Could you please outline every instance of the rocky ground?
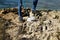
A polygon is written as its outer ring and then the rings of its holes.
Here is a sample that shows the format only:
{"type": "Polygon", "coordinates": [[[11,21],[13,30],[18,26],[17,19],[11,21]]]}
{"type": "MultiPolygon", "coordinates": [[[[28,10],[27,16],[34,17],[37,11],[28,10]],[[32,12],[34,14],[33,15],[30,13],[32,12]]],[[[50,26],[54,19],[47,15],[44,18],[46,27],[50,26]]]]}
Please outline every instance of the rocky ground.
{"type": "Polygon", "coordinates": [[[4,9],[0,10],[0,40],[60,40],[60,11],[54,10],[37,10],[34,12],[36,19],[35,21],[31,21],[31,22],[26,21],[28,17],[29,16],[25,16],[27,12],[26,11],[24,15],[23,13],[23,19],[24,17],[25,21],[26,22],[20,23],[18,14],[16,13],[18,13],[17,8],[6,8],[8,9],[4,9]]]}

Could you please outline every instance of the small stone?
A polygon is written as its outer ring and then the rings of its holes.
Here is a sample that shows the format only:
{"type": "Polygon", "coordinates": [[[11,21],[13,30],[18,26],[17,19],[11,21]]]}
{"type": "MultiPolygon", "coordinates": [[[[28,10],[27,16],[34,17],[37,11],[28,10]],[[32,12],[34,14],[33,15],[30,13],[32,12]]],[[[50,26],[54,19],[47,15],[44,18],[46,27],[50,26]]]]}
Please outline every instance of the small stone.
{"type": "Polygon", "coordinates": [[[33,16],[29,18],[26,20],[30,22],[36,19],[35,18],[34,16],[33,16]]]}

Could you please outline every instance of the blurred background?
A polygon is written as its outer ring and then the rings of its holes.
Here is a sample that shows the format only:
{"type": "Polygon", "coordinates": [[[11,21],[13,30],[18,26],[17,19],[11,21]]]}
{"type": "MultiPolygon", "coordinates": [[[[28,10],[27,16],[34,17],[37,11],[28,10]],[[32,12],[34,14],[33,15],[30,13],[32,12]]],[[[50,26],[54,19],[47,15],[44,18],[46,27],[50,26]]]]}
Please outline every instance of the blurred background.
{"type": "MultiPolygon", "coordinates": [[[[60,9],[60,0],[39,0],[38,2],[37,9],[60,9]]],[[[18,1],[20,0],[0,0],[0,8],[6,8],[17,7],[18,5],[18,1]]],[[[28,7],[32,8],[32,1],[34,0],[23,0],[24,4],[23,4],[26,9],[28,7]]]]}

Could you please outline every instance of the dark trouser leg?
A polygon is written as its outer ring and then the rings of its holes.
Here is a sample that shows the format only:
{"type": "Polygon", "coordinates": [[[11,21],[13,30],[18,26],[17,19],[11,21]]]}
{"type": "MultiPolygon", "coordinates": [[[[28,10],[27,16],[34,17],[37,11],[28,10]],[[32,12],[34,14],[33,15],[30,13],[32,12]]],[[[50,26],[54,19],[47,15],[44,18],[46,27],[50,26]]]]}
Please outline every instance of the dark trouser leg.
{"type": "Polygon", "coordinates": [[[23,21],[22,12],[21,13],[22,8],[21,10],[22,4],[22,0],[19,0],[18,3],[18,10],[19,20],[22,21],[23,21]]]}
{"type": "Polygon", "coordinates": [[[37,7],[38,0],[33,0],[33,10],[36,10],[36,5],[37,7]]]}

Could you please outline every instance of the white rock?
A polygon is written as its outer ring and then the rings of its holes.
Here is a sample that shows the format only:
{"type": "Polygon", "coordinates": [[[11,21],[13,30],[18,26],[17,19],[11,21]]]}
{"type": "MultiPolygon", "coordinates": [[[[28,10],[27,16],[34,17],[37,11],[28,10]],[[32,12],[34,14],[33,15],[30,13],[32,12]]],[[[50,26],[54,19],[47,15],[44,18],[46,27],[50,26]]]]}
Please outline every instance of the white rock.
{"type": "Polygon", "coordinates": [[[32,22],[30,21],[35,20],[35,17],[34,16],[30,17],[26,20],[30,22],[32,22]]]}

